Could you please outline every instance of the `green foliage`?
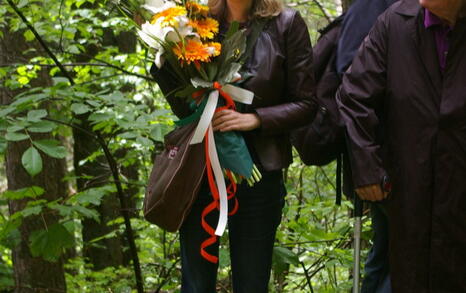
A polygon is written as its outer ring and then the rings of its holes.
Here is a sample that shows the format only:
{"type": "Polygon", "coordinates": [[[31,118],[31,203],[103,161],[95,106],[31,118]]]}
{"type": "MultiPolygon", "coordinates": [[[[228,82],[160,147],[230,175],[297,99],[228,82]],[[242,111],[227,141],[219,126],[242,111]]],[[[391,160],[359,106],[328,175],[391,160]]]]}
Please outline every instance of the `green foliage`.
{"type": "Polygon", "coordinates": [[[59,224],[55,224],[44,230],[35,231],[30,237],[30,251],[34,257],[41,257],[48,261],[57,261],[64,249],[74,246],[74,237],[63,225],[59,224]]]}
{"type": "MultiPolygon", "coordinates": [[[[164,232],[143,220],[140,211],[145,185],[152,162],[152,156],[173,124],[173,116],[161,93],[148,73],[147,52],[143,46],[137,45],[135,51],[128,50],[123,42],[125,33],[134,30],[134,23],[121,16],[110,0],[71,0],[55,1],[21,0],[15,2],[74,78],[74,86],[65,77],[50,57],[32,48],[27,53],[32,57],[20,64],[9,64],[0,66],[0,81],[6,88],[20,92],[9,105],[0,105],[0,154],[5,154],[8,141],[27,143],[27,149],[22,156],[22,166],[32,177],[42,172],[42,162],[54,158],[71,159],[70,146],[73,142],[71,126],[78,130],[81,126],[76,118],[88,115],[93,130],[88,139],[95,140],[95,135],[100,133],[113,156],[124,149],[124,154],[116,159],[120,170],[138,162],[138,180],[121,177],[125,193],[131,188],[137,190],[135,197],[138,214],[131,222],[137,236],[136,242],[141,263],[146,291],[178,292],[180,284],[180,265],[178,235],[164,232]],[[34,79],[44,74],[51,77],[51,84],[46,87],[34,87],[34,79]],[[36,137],[49,133],[49,138],[36,137]]],[[[288,195],[273,257],[273,276],[270,286],[270,292],[310,292],[309,282],[315,292],[346,292],[351,286],[350,276],[352,264],[350,202],[344,201],[340,208],[334,205],[334,164],[324,168],[304,167],[297,159],[287,172],[286,180],[288,195]]],[[[57,261],[69,247],[75,248],[77,256],[66,261],[68,292],[134,292],[135,284],[131,266],[115,268],[111,267],[96,272],[83,256],[80,221],[86,219],[101,220],[97,207],[108,196],[116,191],[113,178],[106,185],[75,192],[58,200],[46,200],[47,188],[36,186],[2,193],[0,197],[0,290],[13,287],[11,249],[20,243],[19,227],[27,217],[49,214],[60,217],[60,222],[49,226],[45,224],[27,240],[31,253],[50,261],[57,261]],[[23,200],[27,202],[23,210],[8,217],[7,200],[23,200]]],[[[308,1],[287,1],[288,5],[297,8],[308,21],[312,40],[318,38],[317,29],[324,27],[327,23],[322,10],[331,17],[340,14],[334,1],[323,0],[320,7],[308,1]]],[[[34,36],[3,0],[0,4],[0,26],[7,25],[12,32],[21,32],[27,41],[34,41],[34,36]]],[[[230,281],[231,273],[227,235],[220,240],[219,292],[231,292],[230,281]]],[[[120,236],[124,233],[123,218],[118,218],[105,224],[114,228],[110,233],[89,241],[94,243],[102,239],[120,236]]],[[[89,162],[106,162],[103,149],[88,154],[79,164],[89,162]]],[[[69,163],[70,171],[63,184],[70,184],[75,191],[77,177],[69,163]]],[[[0,191],[6,190],[4,163],[0,161],[0,191]]],[[[369,238],[369,221],[364,224],[364,237],[369,238]]],[[[210,68],[206,74],[213,75],[218,68],[210,68]]]]}
{"type": "Polygon", "coordinates": [[[31,146],[31,147],[26,150],[23,154],[21,161],[23,165],[26,170],[31,176],[35,176],[36,175],[42,171],[42,165],[43,165],[41,157],[37,149],[31,146]]]}

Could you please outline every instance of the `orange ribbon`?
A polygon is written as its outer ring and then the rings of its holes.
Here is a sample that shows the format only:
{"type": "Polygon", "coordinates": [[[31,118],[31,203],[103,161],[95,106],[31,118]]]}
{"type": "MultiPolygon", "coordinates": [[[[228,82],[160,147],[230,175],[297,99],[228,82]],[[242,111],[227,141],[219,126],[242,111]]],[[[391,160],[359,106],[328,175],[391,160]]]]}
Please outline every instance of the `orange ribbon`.
{"type": "MultiPolygon", "coordinates": [[[[210,235],[209,238],[202,242],[200,248],[200,252],[203,258],[212,263],[218,263],[218,257],[208,253],[205,249],[217,242],[217,237],[215,234],[215,229],[208,224],[205,218],[209,213],[216,209],[219,209],[219,192],[216,185],[210,161],[211,161],[209,153],[209,144],[208,135],[206,132],[205,137],[205,145],[206,165],[208,182],[211,193],[212,193],[213,201],[205,207],[201,215],[201,225],[206,232],[210,235]]],[[[237,198],[235,197],[237,186],[234,181],[231,171],[227,169],[226,174],[231,184],[227,188],[228,200],[233,199],[234,197],[235,203],[233,209],[228,214],[229,216],[234,215],[237,211],[239,206],[237,198]]],[[[221,90],[222,86],[218,82],[214,82],[213,86],[226,101],[226,105],[222,107],[217,108],[216,112],[228,109],[236,109],[234,101],[228,94],[221,90]]],[[[205,92],[198,91],[192,95],[196,99],[205,92]]]]}

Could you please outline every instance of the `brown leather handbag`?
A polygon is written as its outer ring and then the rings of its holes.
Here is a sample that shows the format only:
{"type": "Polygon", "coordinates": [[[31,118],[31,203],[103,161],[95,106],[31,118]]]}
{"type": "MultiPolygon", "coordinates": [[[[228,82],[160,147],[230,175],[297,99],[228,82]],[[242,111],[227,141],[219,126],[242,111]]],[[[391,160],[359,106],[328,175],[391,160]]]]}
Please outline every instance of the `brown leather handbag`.
{"type": "Polygon", "coordinates": [[[188,145],[194,133],[197,123],[192,123],[177,128],[165,136],[165,148],[163,152],[156,156],[149,180],[145,196],[143,209],[145,219],[167,231],[174,232],[180,228],[185,218],[188,214],[200,188],[206,166],[204,147],[204,143],[188,145]]]}

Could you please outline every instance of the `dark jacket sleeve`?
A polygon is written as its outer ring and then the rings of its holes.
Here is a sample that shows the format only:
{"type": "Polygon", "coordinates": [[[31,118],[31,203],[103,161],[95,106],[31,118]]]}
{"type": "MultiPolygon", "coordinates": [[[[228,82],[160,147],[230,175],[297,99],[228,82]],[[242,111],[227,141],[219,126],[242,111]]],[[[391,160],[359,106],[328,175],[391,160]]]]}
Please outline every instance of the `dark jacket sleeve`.
{"type": "Polygon", "coordinates": [[[387,30],[385,18],[387,14],[383,14],[378,20],[359,50],[351,66],[343,78],[342,84],[337,94],[337,101],[341,115],[346,127],[354,182],[356,187],[380,183],[385,173],[382,164],[380,153],[380,146],[377,140],[377,136],[380,124],[378,115],[375,113],[381,108],[386,88],[387,30]]]}
{"type": "Polygon", "coordinates": [[[286,87],[287,97],[284,98],[284,103],[274,106],[258,108],[255,110],[261,121],[261,130],[264,134],[269,135],[284,133],[292,129],[303,125],[313,120],[317,107],[314,97],[315,91],[315,84],[312,63],[312,49],[306,23],[298,13],[295,13],[287,30],[285,42],[286,46],[286,60],[285,69],[287,73],[286,87]]]}
{"type": "Polygon", "coordinates": [[[160,69],[155,66],[155,64],[151,66],[150,73],[151,73],[170,106],[173,112],[177,117],[181,119],[187,117],[193,112],[190,108],[188,102],[183,98],[179,97],[175,97],[174,93],[175,93],[179,86],[176,77],[171,73],[169,68],[169,64],[167,62],[160,69]]]}

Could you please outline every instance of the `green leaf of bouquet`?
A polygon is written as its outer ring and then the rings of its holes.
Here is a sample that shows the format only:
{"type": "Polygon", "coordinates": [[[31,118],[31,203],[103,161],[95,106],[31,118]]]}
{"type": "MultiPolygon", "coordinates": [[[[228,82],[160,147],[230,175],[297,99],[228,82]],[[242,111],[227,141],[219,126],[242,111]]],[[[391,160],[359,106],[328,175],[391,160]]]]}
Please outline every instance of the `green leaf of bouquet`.
{"type": "Polygon", "coordinates": [[[193,85],[189,85],[183,89],[176,92],[175,91],[175,96],[178,97],[183,97],[181,98],[189,97],[195,92],[199,90],[200,89],[195,88],[193,85]]]}
{"type": "Polygon", "coordinates": [[[226,39],[231,38],[232,35],[236,33],[239,29],[239,22],[235,21],[233,21],[230,25],[230,26],[227,32],[225,37],[226,39]]]}
{"type": "Polygon", "coordinates": [[[192,85],[196,88],[211,88],[212,86],[212,82],[209,82],[199,78],[195,77],[196,78],[192,78],[191,81],[192,85]]]}
{"type": "Polygon", "coordinates": [[[42,168],[42,160],[40,155],[37,149],[32,146],[26,150],[22,156],[22,165],[31,176],[34,176],[41,172],[42,168]]]}
{"type": "Polygon", "coordinates": [[[32,233],[29,239],[30,243],[30,248],[31,254],[35,257],[41,257],[49,261],[56,261],[65,250],[66,249],[72,247],[74,244],[74,237],[62,224],[56,223],[47,228],[46,230],[42,230],[36,231],[32,233]]]}
{"type": "Polygon", "coordinates": [[[66,149],[65,147],[60,145],[59,141],[55,140],[54,140],[44,139],[46,140],[41,140],[33,141],[34,146],[35,146],[49,156],[55,158],[61,159],[65,157],[66,155],[66,149]]]}
{"type": "Polygon", "coordinates": [[[213,63],[208,63],[206,66],[207,76],[208,74],[208,79],[209,81],[213,81],[216,80],[217,75],[218,71],[218,66],[216,62],[211,62],[213,63]]]}
{"type": "Polygon", "coordinates": [[[27,114],[27,120],[33,122],[37,122],[41,121],[41,118],[43,118],[47,116],[47,111],[44,109],[41,109],[37,110],[30,110],[27,114]]]}
{"type": "Polygon", "coordinates": [[[229,67],[228,65],[225,70],[222,73],[222,75],[219,75],[218,80],[221,84],[225,84],[229,83],[233,80],[235,72],[236,73],[240,71],[242,65],[238,63],[231,63],[229,67]]]}
{"type": "Polygon", "coordinates": [[[44,189],[38,186],[32,186],[30,187],[24,188],[16,190],[9,190],[3,193],[2,195],[6,198],[12,200],[16,200],[26,198],[35,198],[43,194],[45,191],[44,189]]]}
{"type": "Polygon", "coordinates": [[[29,136],[27,134],[15,132],[7,132],[5,136],[6,140],[11,141],[19,141],[24,140],[29,138],[29,136]]]}

